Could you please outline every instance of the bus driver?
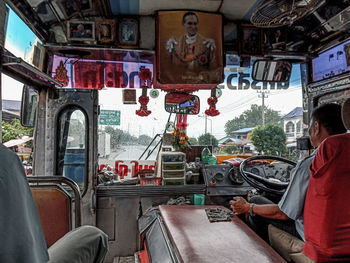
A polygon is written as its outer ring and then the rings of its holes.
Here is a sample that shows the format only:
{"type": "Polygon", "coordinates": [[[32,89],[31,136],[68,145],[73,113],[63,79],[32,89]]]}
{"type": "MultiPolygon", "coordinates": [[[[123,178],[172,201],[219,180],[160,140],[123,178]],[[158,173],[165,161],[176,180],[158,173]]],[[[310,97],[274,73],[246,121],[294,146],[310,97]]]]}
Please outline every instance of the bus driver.
{"type": "Polygon", "coordinates": [[[291,180],[288,187],[278,204],[275,204],[268,199],[262,196],[255,196],[251,198],[249,204],[243,197],[235,197],[230,203],[232,209],[238,214],[244,213],[249,214],[249,224],[264,240],[268,241],[267,226],[271,224],[305,241],[304,233],[303,216],[304,204],[309,182],[310,174],[310,165],[316,154],[318,146],[328,137],[332,135],[341,134],[346,132],[341,115],[341,106],[333,103],[331,104],[325,104],[320,106],[313,111],[309,128],[309,132],[311,143],[316,149],[311,155],[298,162],[296,166],[291,173],[291,180]]]}

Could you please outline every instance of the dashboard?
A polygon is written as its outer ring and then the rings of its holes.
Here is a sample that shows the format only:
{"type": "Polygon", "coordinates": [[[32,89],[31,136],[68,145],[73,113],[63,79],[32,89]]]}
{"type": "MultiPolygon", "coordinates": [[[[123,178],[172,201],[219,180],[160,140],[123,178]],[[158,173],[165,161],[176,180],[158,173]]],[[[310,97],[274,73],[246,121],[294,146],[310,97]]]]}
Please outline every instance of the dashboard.
{"type": "MultiPolygon", "coordinates": [[[[225,164],[211,165],[204,165],[202,168],[202,172],[206,186],[207,190],[207,195],[211,196],[226,195],[244,195],[253,188],[246,182],[244,180],[239,170],[239,165],[230,163],[225,164]]],[[[288,182],[290,179],[291,170],[293,169],[293,166],[285,163],[275,162],[270,163],[262,161],[246,165],[245,170],[252,173],[270,180],[277,180],[281,182],[288,182]]]]}

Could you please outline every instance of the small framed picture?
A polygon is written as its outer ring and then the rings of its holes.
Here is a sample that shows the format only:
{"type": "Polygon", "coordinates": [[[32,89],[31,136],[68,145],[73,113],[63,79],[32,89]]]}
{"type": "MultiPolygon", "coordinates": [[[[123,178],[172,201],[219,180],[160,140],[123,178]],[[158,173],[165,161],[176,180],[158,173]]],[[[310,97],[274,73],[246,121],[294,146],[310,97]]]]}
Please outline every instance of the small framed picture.
{"type": "Polygon", "coordinates": [[[242,24],[239,28],[239,55],[244,56],[263,56],[263,37],[262,30],[252,25],[246,24],[242,24]]]}
{"type": "Polygon", "coordinates": [[[68,21],[67,24],[67,30],[68,40],[81,41],[88,41],[95,40],[95,22],[81,21],[68,21]]]}
{"type": "Polygon", "coordinates": [[[139,42],[139,23],[137,19],[133,18],[123,18],[119,20],[118,27],[118,44],[122,47],[137,47],[139,42]]]}
{"type": "Polygon", "coordinates": [[[92,10],[92,0],[60,0],[58,3],[66,17],[69,18],[79,13],[80,12],[88,11],[92,10]]]}
{"type": "Polygon", "coordinates": [[[101,43],[109,43],[115,41],[115,20],[110,19],[108,20],[103,20],[97,21],[97,31],[98,41],[101,43]]]}
{"type": "Polygon", "coordinates": [[[286,45],[288,37],[287,38],[287,33],[285,30],[281,29],[269,29],[265,31],[265,38],[264,36],[265,42],[265,50],[270,51],[282,51],[286,49],[286,45]]]}

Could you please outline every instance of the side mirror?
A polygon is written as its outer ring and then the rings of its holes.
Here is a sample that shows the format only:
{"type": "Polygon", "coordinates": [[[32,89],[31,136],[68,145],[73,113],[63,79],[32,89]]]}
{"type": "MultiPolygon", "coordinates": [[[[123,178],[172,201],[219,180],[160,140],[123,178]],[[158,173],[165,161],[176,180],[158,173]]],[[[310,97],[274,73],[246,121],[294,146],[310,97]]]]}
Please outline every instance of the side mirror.
{"type": "Polygon", "coordinates": [[[165,110],[170,113],[185,114],[195,115],[199,113],[200,109],[200,100],[198,96],[186,93],[174,92],[169,92],[165,97],[165,110]]]}
{"type": "Polygon", "coordinates": [[[22,126],[29,127],[34,127],[34,126],[36,119],[36,114],[38,105],[38,101],[39,97],[38,92],[32,87],[25,85],[24,84],[22,96],[21,113],[21,122],[22,126]]]}
{"type": "Polygon", "coordinates": [[[291,73],[292,65],[290,62],[282,60],[277,61],[265,60],[256,60],[253,65],[253,69],[252,78],[257,81],[272,82],[285,82],[289,81],[291,73]]]}

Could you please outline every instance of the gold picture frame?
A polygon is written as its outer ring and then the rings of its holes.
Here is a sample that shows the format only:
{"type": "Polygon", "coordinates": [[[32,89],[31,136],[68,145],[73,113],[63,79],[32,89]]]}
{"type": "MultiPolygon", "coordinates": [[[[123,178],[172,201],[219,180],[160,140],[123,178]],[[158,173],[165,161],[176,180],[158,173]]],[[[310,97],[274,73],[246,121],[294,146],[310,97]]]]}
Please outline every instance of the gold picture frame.
{"type": "Polygon", "coordinates": [[[115,41],[115,31],[116,33],[115,26],[115,20],[111,19],[107,19],[105,20],[101,20],[97,21],[97,38],[100,43],[110,43],[115,41]]]}
{"type": "Polygon", "coordinates": [[[85,21],[68,21],[67,24],[67,36],[68,40],[73,41],[91,41],[95,40],[95,22],[85,21]]]}

